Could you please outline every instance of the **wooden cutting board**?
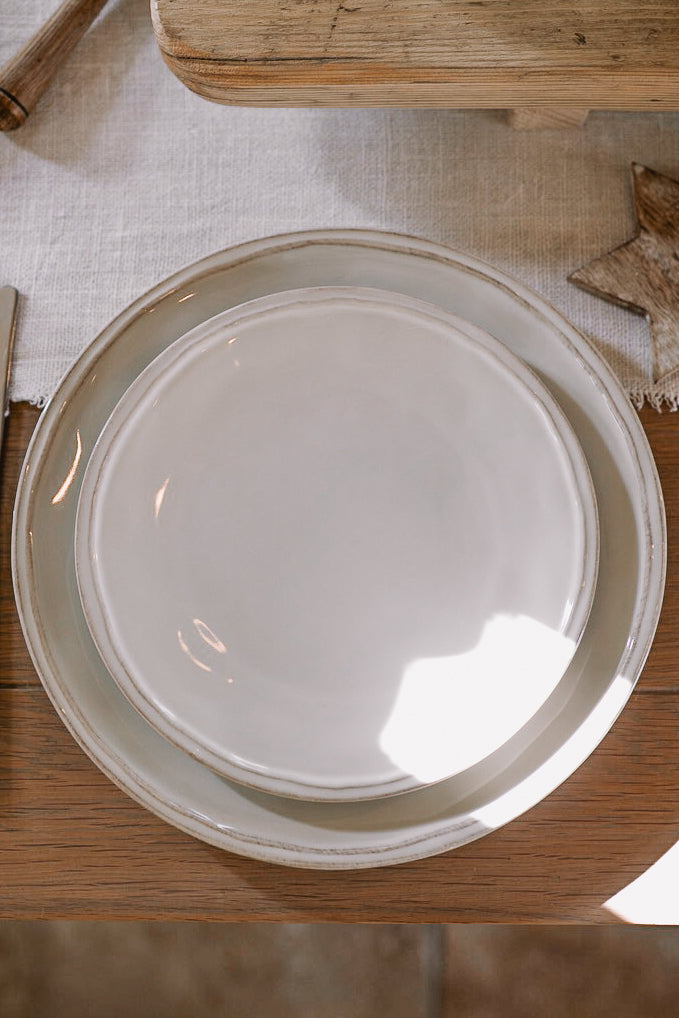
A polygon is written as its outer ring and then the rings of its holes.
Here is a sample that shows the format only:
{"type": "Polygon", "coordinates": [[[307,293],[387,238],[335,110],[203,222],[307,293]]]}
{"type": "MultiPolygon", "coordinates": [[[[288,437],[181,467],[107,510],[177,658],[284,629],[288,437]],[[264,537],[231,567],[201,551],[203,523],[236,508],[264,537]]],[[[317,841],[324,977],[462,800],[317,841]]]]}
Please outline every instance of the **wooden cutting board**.
{"type": "Polygon", "coordinates": [[[570,0],[376,0],[151,0],[153,24],[163,57],[175,74],[193,91],[220,103],[271,106],[406,106],[490,108],[543,107],[649,110],[679,110],[679,3],[675,0],[570,0]]]}

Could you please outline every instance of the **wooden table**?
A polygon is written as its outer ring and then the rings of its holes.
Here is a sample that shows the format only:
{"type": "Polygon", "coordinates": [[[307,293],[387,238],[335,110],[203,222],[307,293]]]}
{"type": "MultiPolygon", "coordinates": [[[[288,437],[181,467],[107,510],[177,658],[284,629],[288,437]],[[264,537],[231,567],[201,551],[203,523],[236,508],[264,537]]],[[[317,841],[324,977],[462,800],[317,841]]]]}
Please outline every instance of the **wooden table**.
{"type": "Polygon", "coordinates": [[[6,433],[0,501],[0,818],[0,917],[193,918],[230,920],[436,922],[616,922],[606,902],[658,860],[679,838],[679,416],[646,410],[640,415],[657,459],[667,503],[670,553],[666,597],[657,637],[646,668],[628,705],[602,745],[564,785],[523,817],[475,843],[440,857],[378,870],[331,873],[297,870],[245,860],[189,838],[136,805],[103,776],[70,738],[43,691],[26,650],[13,602],[9,547],[12,504],[22,456],[39,414],[32,407],[13,406],[6,433]]]}
{"type": "Polygon", "coordinates": [[[636,110],[679,109],[679,9],[675,0],[582,0],[568,5],[556,0],[313,0],[158,0],[150,0],[154,29],[163,58],[182,82],[206,98],[223,103],[296,106],[408,106],[486,108],[562,108],[636,110]]]}

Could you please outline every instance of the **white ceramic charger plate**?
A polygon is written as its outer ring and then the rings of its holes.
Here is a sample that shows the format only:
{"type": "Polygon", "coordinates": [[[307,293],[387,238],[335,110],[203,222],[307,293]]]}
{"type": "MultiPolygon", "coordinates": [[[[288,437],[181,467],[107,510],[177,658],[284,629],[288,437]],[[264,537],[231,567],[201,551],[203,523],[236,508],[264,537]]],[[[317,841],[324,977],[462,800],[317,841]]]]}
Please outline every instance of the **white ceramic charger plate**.
{"type": "Polygon", "coordinates": [[[223,775],[264,791],[324,801],[362,800],[407,791],[464,771],[492,753],[525,725],[552,693],[571,661],[592,605],[598,561],[598,527],[595,499],[586,460],[566,418],[538,377],[497,340],[440,309],[410,297],[364,288],[322,287],[266,296],[225,312],[192,330],[156,358],[123,395],[98,439],[83,479],[76,523],[75,566],[84,612],[103,661],[129,700],[162,735],[223,775]]]}
{"type": "Polygon", "coordinates": [[[399,863],[456,848],[501,826],[533,806],[568,777],[596,747],[627,702],[651,646],[661,607],[665,570],[666,536],[662,497],[652,456],[637,416],[612,372],[586,341],[557,312],[529,290],[486,265],[426,241],[367,231],[322,231],[255,241],[214,255],[178,273],[133,304],[101,334],[70,371],[39,422],[29,448],[17,492],[13,530],[13,574],[19,615],[36,669],[63,722],[97,765],[128,794],[171,824],[211,844],[260,860],[320,869],[364,868],[399,863]],[[466,772],[434,786],[395,797],[353,804],[318,804],[272,796],[227,781],[170,744],[146,723],[118,689],[96,651],[83,616],[75,578],[72,551],[77,501],[87,460],[105,422],[125,390],[160,351],[200,322],[246,300],[283,290],[318,285],[366,285],[410,294],[448,309],[498,337],[539,373],[566,413],[587,456],[599,508],[601,548],[597,589],[589,621],[575,656],[559,686],[531,722],[495,754],[466,772]]]}

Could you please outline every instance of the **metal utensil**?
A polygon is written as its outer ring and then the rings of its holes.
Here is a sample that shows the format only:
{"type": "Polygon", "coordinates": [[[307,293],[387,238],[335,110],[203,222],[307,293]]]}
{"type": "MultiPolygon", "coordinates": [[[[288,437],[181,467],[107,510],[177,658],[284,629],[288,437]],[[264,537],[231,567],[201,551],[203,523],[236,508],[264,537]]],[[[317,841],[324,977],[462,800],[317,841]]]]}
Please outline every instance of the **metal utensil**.
{"type": "Polygon", "coordinates": [[[2,406],[2,412],[0,416],[0,447],[2,442],[4,419],[8,413],[9,403],[9,390],[8,386],[15,330],[17,297],[17,291],[12,287],[6,286],[0,289],[0,402],[2,406]]]}

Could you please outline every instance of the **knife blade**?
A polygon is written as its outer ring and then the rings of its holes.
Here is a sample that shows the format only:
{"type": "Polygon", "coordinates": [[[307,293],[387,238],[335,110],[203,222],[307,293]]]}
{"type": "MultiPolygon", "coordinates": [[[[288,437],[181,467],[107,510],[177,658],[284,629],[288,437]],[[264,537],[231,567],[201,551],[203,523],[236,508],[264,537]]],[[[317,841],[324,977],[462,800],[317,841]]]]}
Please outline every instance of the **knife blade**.
{"type": "Polygon", "coordinates": [[[1,448],[4,425],[4,419],[9,411],[9,379],[16,321],[17,292],[12,286],[0,287],[0,403],[2,410],[0,417],[0,446],[1,448]]]}

